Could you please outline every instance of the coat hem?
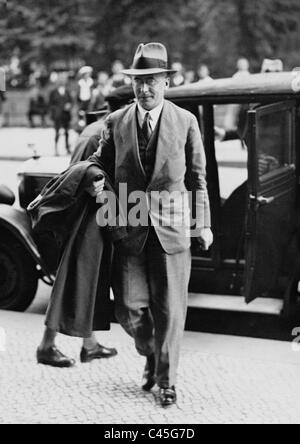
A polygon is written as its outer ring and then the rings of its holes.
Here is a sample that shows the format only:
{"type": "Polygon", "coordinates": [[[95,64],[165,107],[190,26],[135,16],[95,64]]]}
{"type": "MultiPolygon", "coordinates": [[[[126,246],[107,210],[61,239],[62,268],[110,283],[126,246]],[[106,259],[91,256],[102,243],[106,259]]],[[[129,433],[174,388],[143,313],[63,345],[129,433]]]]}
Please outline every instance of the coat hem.
{"type": "Polygon", "coordinates": [[[45,322],[45,325],[50,329],[67,336],[73,337],[84,338],[88,338],[92,336],[93,331],[108,331],[111,329],[110,324],[107,324],[107,325],[100,328],[99,327],[89,331],[80,330],[61,326],[54,326],[50,324],[52,323],[45,322]]]}

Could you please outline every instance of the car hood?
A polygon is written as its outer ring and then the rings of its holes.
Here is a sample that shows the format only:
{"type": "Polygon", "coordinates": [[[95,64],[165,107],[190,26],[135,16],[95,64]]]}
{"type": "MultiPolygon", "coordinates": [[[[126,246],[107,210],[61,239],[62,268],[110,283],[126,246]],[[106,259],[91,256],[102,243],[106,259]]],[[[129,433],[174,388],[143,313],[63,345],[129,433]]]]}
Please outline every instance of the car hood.
{"type": "Polygon", "coordinates": [[[64,171],[69,167],[70,163],[70,156],[64,157],[48,157],[32,158],[24,162],[18,173],[20,175],[55,175],[59,174],[64,171]]]}

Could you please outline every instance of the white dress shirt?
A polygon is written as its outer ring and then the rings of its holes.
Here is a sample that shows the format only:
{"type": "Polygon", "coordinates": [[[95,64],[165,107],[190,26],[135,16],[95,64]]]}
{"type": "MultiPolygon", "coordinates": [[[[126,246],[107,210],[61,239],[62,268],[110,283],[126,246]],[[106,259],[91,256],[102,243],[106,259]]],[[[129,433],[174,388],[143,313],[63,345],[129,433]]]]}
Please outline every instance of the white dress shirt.
{"type": "Polygon", "coordinates": [[[87,78],[89,79],[80,79],[78,83],[79,87],[79,99],[82,101],[87,101],[91,99],[91,89],[94,83],[92,78],[87,78]]]}
{"type": "Polygon", "coordinates": [[[148,112],[150,116],[149,121],[151,128],[152,132],[154,131],[159,119],[164,105],[164,101],[162,101],[159,105],[150,111],[148,111],[141,107],[139,103],[137,104],[138,112],[138,121],[141,129],[145,118],[145,116],[148,112]]]}

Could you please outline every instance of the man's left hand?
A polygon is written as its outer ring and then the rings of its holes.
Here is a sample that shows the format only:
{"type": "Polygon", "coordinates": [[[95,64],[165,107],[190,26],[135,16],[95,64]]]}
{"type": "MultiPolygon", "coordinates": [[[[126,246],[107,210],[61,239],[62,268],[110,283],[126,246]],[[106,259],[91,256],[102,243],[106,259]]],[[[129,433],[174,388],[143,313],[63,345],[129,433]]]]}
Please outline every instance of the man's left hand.
{"type": "Polygon", "coordinates": [[[213,234],[210,228],[203,228],[200,233],[200,235],[198,238],[198,242],[203,250],[206,251],[208,251],[210,247],[213,243],[213,234]]]}

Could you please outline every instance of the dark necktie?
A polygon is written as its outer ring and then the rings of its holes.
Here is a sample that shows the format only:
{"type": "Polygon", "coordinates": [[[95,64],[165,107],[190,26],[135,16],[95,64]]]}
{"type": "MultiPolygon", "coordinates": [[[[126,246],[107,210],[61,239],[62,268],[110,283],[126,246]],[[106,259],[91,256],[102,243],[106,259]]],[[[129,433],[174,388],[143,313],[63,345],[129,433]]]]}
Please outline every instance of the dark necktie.
{"type": "Polygon", "coordinates": [[[145,115],[145,116],[142,127],[142,131],[145,138],[147,142],[148,143],[150,139],[152,134],[152,130],[150,124],[150,115],[148,111],[145,115]]]}

